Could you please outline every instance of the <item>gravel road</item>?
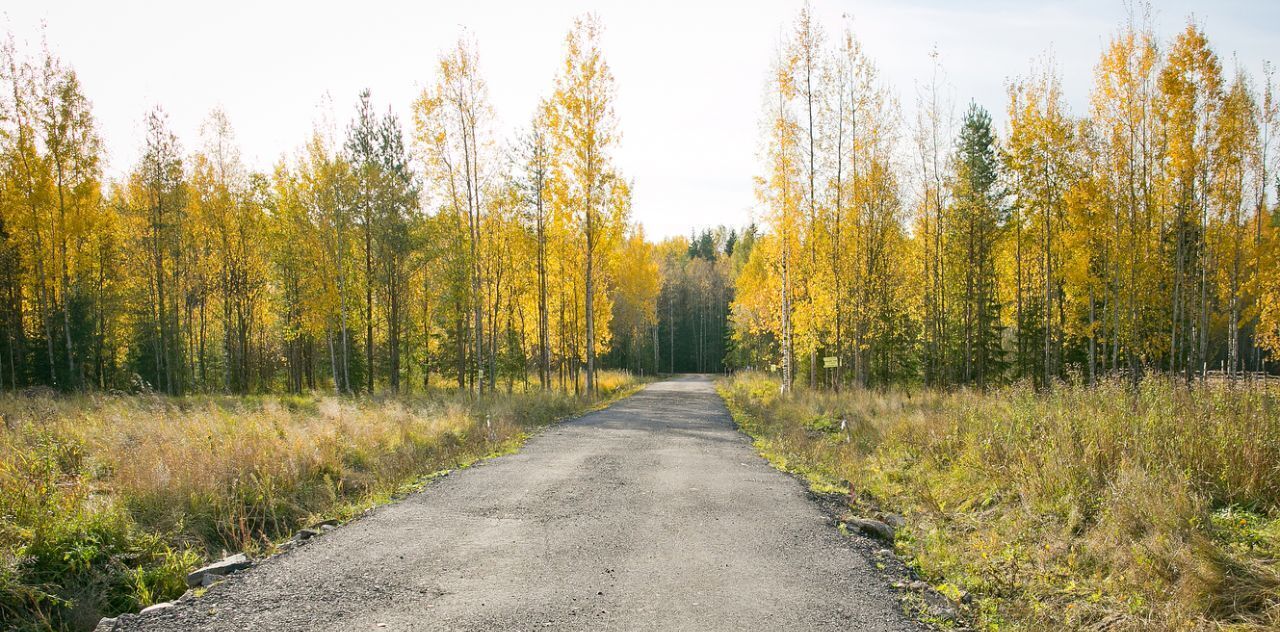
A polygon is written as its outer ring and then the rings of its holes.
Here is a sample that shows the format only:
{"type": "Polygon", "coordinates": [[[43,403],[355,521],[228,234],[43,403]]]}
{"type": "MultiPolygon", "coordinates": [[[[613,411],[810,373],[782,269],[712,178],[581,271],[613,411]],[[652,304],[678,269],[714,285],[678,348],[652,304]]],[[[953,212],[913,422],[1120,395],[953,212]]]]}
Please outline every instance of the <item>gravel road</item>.
{"type": "Polygon", "coordinates": [[[900,612],[895,595],[859,550],[842,537],[798,481],[769,467],[736,429],[708,377],[685,377],[656,383],[609,408],[554,427],[533,438],[520,451],[447,476],[422,491],[216,584],[204,595],[143,616],[122,618],[118,630],[180,630],[920,630],[900,612]]]}

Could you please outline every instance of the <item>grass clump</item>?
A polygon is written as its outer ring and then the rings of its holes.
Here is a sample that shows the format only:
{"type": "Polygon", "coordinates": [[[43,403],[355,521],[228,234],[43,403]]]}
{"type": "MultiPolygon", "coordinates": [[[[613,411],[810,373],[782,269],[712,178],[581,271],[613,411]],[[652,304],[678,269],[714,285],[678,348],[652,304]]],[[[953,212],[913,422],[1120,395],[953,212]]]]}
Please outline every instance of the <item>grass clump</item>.
{"type": "Polygon", "coordinates": [[[1280,628],[1280,395],[1274,387],[1216,384],[1193,386],[1160,379],[1147,380],[1136,390],[1116,381],[1090,387],[1064,385],[1044,394],[1019,385],[993,391],[859,390],[838,394],[802,390],[782,396],[777,380],[748,372],[722,382],[719,388],[739,424],[777,466],[803,475],[819,490],[848,489],[855,512],[900,512],[908,521],[897,537],[896,547],[922,577],[943,591],[975,597],[965,607],[968,617],[984,629],[1259,630],[1280,628]]]}
{"type": "Polygon", "coordinates": [[[561,392],[529,391],[472,398],[464,393],[436,392],[429,396],[342,398],[318,394],[302,396],[194,396],[177,398],[147,395],[3,395],[0,399],[0,628],[18,630],[89,629],[101,618],[175,598],[186,589],[185,575],[203,562],[232,552],[267,553],[299,528],[324,518],[346,518],[420,484],[430,475],[515,449],[531,432],[554,421],[596,407],[630,391],[635,383],[627,374],[606,372],[600,381],[603,397],[592,401],[561,392]]]}

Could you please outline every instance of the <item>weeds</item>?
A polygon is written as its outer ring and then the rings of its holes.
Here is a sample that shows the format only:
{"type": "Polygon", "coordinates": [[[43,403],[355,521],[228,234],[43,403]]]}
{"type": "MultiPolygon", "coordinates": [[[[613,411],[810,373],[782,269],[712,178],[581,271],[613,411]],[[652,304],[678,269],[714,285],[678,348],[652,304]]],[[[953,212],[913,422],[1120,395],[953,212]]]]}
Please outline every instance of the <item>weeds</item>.
{"type": "Polygon", "coordinates": [[[88,629],[103,617],[174,598],[186,590],[185,575],[205,560],[233,552],[263,553],[304,525],[329,517],[347,518],[421,482],[427,476],[516,448],[533,430],[628,392],[634,382],[625,373],[601,375],[602,400],[589,402],[564,393],[525,392],[489,395],[479,399],[448,392],[412,398],[340,398],[329,396],[180,397],[89,395],[0,396],[0,628],[17,630],[88,629]]]}
{"type": "Polygon", "coordinates": [[[1091,388],[1063,386],[1047,394],[1016,386],[991,392],[857,391],[839,395],[804,391],[781,397],[777,382],[759,374],[744,374],[722,383],[720,389],[740,425],[776,465],[804,475],[819,490],[848,489],[856,512],[892,511],[908,516],[895,545],[920,575],[944,592],[964,590],[977,598],[967,608],[970,618],[986,629],[1255,630],[1280,628],[1280,392],[1222,384],[1193,387],[1151,379],[1135,391],[1118,382],[1091,388]]]}

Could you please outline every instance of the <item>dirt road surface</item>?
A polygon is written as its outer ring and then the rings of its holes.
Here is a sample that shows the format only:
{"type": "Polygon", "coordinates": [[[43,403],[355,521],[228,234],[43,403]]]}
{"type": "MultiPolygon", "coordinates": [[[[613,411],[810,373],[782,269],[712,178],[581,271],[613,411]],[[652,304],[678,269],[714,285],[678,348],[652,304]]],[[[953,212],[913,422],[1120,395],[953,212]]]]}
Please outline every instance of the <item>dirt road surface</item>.
{"type": "Polygon", "coordinates": [[[794,478],[770,468],[734,426],[709,377],[684,377],[653,384],[609,408],[554,427],[531,439],[520,451],[447,476],[422,491],[216,584],[203,596],[120,622],[119,630],[827,630],[896,631],[921,629],[902,615],[893,592],[794,478]]]}

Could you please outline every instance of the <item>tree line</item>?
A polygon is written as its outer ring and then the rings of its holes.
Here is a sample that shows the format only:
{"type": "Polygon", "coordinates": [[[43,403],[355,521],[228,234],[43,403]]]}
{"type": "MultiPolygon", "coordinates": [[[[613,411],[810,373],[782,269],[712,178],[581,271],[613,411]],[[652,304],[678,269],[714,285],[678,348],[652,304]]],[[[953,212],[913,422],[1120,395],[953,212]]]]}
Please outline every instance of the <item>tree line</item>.
{"type": "Polygon", "coordinates": [[[918,90],[914,121],[902,121],[898,100],[850,29],[831,41],[806,5],[778,48],[767,86],[758,192],[766,228],[736,279],[731,335],[742,365],[778,370],[788,386],[798,379],[815,386],[919,381],[931,385],[986,384],[1027,378],[1043,385],[1066,379],[1094,381],[1104,374],[1159,371],[1193,377],[1219,371],[1231,376],[1268,370],[1270,354],[1280,351],[1280,213],[1270,194],[1277,186],[1275,136],[1278,108],[1269,64],[1258,82],[1237,63],[1228,69],[1193,20],[1167,42],[1155,36],[1148,11],[1137,10],[1110,39],[1098,61],[1087,113],[1070,112],[1052,59],[1037,59],[1029,73],[1008,83],[1007,128],[997,131],[986,108],[971,102],[956,120],[941,63],[918,90]]]}
{"type": "Polygon", "coordinates": [[[0,317],[0,387],[13,390],[41,384],[61,389],[152,389],[168,393],[328,389],[345,393],[409,390],[447,383],[478,392],[535,385],[592,392],[601,358],[630,333],[655,328],[659,272],[653,248],[631,221],[631,185],[611,159],[619,139],[614,79],[600,46],[601,24],[592,15],[576,19],[565,40],[564,57],[548,93],[516,138],[499,139],[475,42],[464,39],[440,54],[430,80],[404,122],[391,108],[381,109],[367,90],[357,97],[355,117],[343,127],[322,119],[299,149],[263,173],[243,164],[227,114],[216,109],[206,118],[194,151],[185,149],[159,106],[146,114],[144,148],[125,177],[105,178],[105,149],[88,99],[74,70],[46,49],[26,56],[10,35],[0,54],[0,317]]]}
{"type": "Polygon", "coordinates": [[[619,139],[612,75],[600,49],[600,23],[590,16],[575,21],[549,92],[517,135],[500,138],[475,43],[464,38],[439,56],[432,77],[404,120],[363,92],[345,126],[322,119],[298,150],[262,173],[243,164],[227,114],[211,111],[192,152],[185,149],[159,106],[146,114],[144,148],[124,177],[109,179],[91,104],[72,69],[46,49],[26,57],[10,36],[0,56],[0,386],[186,391],[332,390],[349,393],[453,385],[478,392],[532,385],[592,391],[595,371],[604,364],[646,372],[712,371],[751,366],[778,370],[786,383],[976,385],[1027,378],[1039,383],[1158,371],[1193,376],[1263,372],[1280,344],[1280,236],[1274,199],[1277,106],[1269,65],[1259,82],[1238,66],[1228,71],[1194,22],[1166,42],[1156,37],[1148,17],[1135,13],[1111,38],[1099,59],[1086,113],[1070,113],[1053,62],[1043,58],[1009,84],[1004,130],[975,102],[956,116],[940,61],[917,91],[914,120],[903,120],[898,98],[850,30],[831,40],[806,6],[779,47],[768,77],[758,192],[764,230],[719,228],[652,243],[631,219],[631,185],[611,159],[619,139]]]}

